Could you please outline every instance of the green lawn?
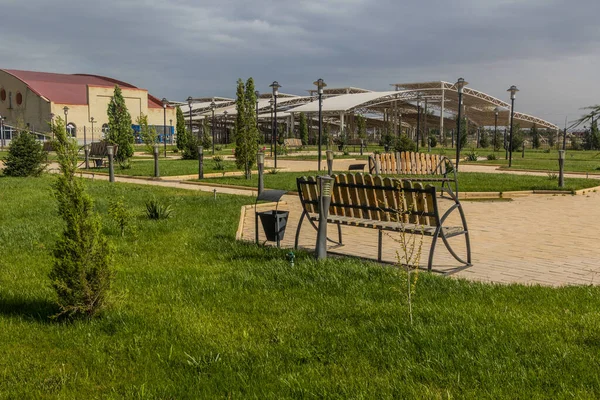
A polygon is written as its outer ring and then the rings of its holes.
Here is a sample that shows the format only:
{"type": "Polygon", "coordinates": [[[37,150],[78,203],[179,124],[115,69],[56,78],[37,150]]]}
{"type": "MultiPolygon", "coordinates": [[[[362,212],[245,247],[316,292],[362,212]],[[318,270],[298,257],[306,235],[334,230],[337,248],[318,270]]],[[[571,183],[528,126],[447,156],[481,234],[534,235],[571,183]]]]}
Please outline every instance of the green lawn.
{"type": "MultiPolygon", "coordinates": [[[[459,191],[472,192],[498,192],[532,190],[559,190],[556,178],[552,180],[545,176],[535,176],[504,174],[472,173],[458,173],[459,191]]],[[[271,189],[280,189],[292,191],[296,191],[296,177],[309,174],[300,172],[280,172],[275,174],[268,173],[264,174],[265,187],[271,189]]],[[[201,182],[215,183],[231,185],[258,187],[258,174],[253,174],[252,179],[248,180],[239,176],[230,176],[205,179],[201,182]]],[[[600,186],[600,180],[581,178],[567,178],[563,190],[570,191],[586,188],[600,186]]]]}
{"type": "Polygon", "coordinates": [[[4,253],[0,259],[0,393],[2,398],[180,398],[273,398],[597,398],[600,394],[600,380],[597,373],[600,363],[600,288],[592,287],[546,288],[475,283],[421,273],[414,302],[414,325],[410,326],[403,290],[405,281],[397,269],[351,259],[330,259],[318,265],[309,253],[299,252],[293,269],[286,260],[287,251],[235,242],[234,237],[241,205],[253,202],[251,198],[219,195],[215,202],[210,194],[143,186],[86,181],[116,251],[111,308],[99,319],[69,323],[52,322],[48,317],[56,312],[47,276],[52,262],[50,251],[61,227],[50,190],[51,177],[35,179],[0,178],[0,199],[4,207],[0,217],[0,239],[4,253]],[[106,214],[108,199],[122,195],[137,215],[135,232],[122,239],[106,214]],[[176,217],[159,223],[142,217],[145,200],[154,197],[173,204],[176,217]]]}
{"type": "MultiPolygon", "coordinates": [[[[161,176],[173,176],[198,174],[198,160],[166,159],[159,159],[159,171],[161,176]]],[[[134,176],[145,176],[150,177],[154,176],[154,160],[131,160],[131,168],[121,169],[116,163],[115,168],[115,174],[134,176]]],[[[237,169],[234,161],[222,161],[221,163],[224,169],[220,170],[216,169],[216,162],[211,159],[210,156],[206,156],[204,162],[204,173],[216,173],[236,171],[237,169]]],[[[92,170],[108,173],[108,168],[100,168],[92,170]]]]}
{"type": "MultiPolygon", "coordinates": [[[[558,171],[558,150],[553,150],[547,153],[542,150],[531,150],[527,149],[525,153],[524,159],[521,152],[513,152],[512,163],[512,168],[550,171],[558,171]]],[[[600,152],[596,151],[581,151],[567,150],[564,169],[568,172],[579,172],[600,173],[600,152]]],[[[504,159],[505,151],[500,151],[495,154],[501,159],[490,161],[484,160],[469,164],[490,164],[508,166],[508,161],[504,159]]],[[[484,157],[494,152],[490,149],[475,149],[474,151],[479,155],[484,157]]],[[[472,151],[466,149],[461,152],[463,156],[472,151]]]]}

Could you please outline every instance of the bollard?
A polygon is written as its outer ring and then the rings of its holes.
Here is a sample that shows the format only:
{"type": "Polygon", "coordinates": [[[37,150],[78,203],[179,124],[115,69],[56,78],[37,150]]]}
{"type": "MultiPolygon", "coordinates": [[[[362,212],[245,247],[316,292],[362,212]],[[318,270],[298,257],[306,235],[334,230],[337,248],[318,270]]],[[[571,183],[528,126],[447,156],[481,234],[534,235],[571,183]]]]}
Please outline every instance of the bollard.
{"type": "Polygon", "coordinates": [[[565,154],[565,150],[559,150],[559,160],[558,158],[559,166],[559,178],[558,185],[561,189],[562,188],[564,187],[564,168],[565,154]]]}
{"type": "Polygon", "coordinates": [[[329,176],[319,176],[317,179],[319,191],[319,215],[318,230],[316,244],[316,256],[317,260],[321,260],[327,258],[327,225],[328,211],[331,201],[331,191],[333,184],[333,178],[329,176]]]}
{"type": "Polygon", "coordinates": [[[203,159],[204,157],[203,152],[203,148],[202,146],[198,146],[198,156],[199,166],[198,175],[198,179],[202,179],[204,178],[203,165],[203,159]]]}
{"type": "Polygon", "coordinates": [[[89,145],[85,145],[84,147],[85,161],[85,169],[89,169],[89,161],[90,147],[89,145]]]}
{"type": "Polygon", "coordinates": [[[215,201],[217,198],[217,189],[213,189],[214,199],[215,201]]]}
{"type": "Polygon", "coordinates": [[[327,150],[326,153],[327,165],[328,171],[328,175],[331,176],[332,174],[333,165],[333,161],[334,155],[332,150],[327,150]]]}
{"type": "Polygon", "coordinates": [[[114,146],[110,145],[108,146],[107,147],[107,153],[109,165],[109,182],[114,182],[114,146]]]}
{"type": "Polygon", "coordinates": [[[159,170],[159,147],[158,145],[154,145],[153,151],[154,161],[154,176],[155,178],[159,178],[160,175],[159,170]]]}
{"type": "Polygon", "coordinates": [[[264,164],[265,154],[262,152],[258,152],[257,156],[258,176],[258,195],[260,196],[264,190],[264,164]]]}

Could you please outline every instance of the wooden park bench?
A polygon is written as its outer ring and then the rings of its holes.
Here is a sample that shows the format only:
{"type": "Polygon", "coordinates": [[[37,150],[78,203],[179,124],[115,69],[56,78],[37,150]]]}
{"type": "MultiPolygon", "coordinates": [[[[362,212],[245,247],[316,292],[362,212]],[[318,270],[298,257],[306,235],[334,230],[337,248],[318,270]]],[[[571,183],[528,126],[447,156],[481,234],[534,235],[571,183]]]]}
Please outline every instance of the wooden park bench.
{"type": "MultiPolygon", "coordinates": [[[[409,234],[421,234],[432,237],[427,269],[432,270],[433,257],[437,242],[440,237],[451,255],[458,261],[467,266],[471,266],[471,252],[469,234],[462,206],[456,196],[449,197],[454,204],[440,216],[435,186],[428,185],[424,187],[422,183],[409,180],[361,174],[339,174],[334,176],[330,209],[327,221],[338,226],[338,241],[328,240],[342,246],[342,225],[360,227],[378,230],[378,261],[382,260],[382,231],[403,232],[409,234]],[[466,243],[466,261],[459,257],[449,244],[448,238],[464,234],[466,243]],[[447,226],[443,223],[455,209],[459,212],[462,226],[447,226]]],[[[315,230],[319,219],[318,208],[318,187],[316,177],[297,177],[297,187],[303,210],[298,226],[295,239],[296,249],[303,221],[306,217],[315,230]]]]}
{"type": "MultiPolygon", "coordinates": [[[[103,166],[104,158],[108,157],[108,153],[107,148],[110,144],[109,142],[105,141],[101,141],[99,142],[92,142],[90,147],[89,160],[94,161],[95,167],[99,168],[103,166]]],[[[118,151],[118,145],[113,145],[114,149],[114,154],[116,155],[118,151]]]]}
{"type": "Polygon", "coordinates": [[[395,175],[418,176],[415,180],[422,182],[438,182],[442,184],[442,188],[446,187],[450,188],[451,181],[454,187],[454,193],[458,195],[458,182],[456,172],[453,164],[447,157],[437,154],[410,152],[397,152],[395,153],[387,153],[373,154],[369,156],[369,173],[377,175],[395,175]]]}
{"type": "Polygon", "coordinates": [[[284,140],[284,147],[289,150],[295,149],[299,149],[303,147],[301,139],[295,138],[287,138],[285,139],[284,140]]]}
{"type": "Polygon", "coordinates": [[[363,150],[367,150],[367,141],[359,138],[348,139],[348,146],[353,146],[353,152],[357,152],[356,151],[357,146],[360,150],[361,142],[362,144],[363,150]]]}

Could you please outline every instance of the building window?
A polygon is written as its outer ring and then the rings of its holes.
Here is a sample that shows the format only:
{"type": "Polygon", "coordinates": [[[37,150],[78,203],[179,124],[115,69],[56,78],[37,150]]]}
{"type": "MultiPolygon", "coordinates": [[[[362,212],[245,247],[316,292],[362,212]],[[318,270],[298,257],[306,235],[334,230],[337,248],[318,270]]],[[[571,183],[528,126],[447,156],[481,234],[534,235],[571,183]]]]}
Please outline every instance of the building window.
{"type": "Polygon", "coordinates": [[[19,92],[17,92],[16,97],[16,102],[19,107],[22,104],[23,98],[21,93],[19,92]]]}
{"type": "Polygon", "coordinates": [[[5,101],[7,96],[6,91],[3,87],[1,90],[0,88],[0,99],[3,103],[5,101]]]}
{"type": "Polygon", "coordinates": [[[76,137],[76,128],[75,124],[71,123],[68,123],[66,127],[67,135],[70,137],[76,137]]]}

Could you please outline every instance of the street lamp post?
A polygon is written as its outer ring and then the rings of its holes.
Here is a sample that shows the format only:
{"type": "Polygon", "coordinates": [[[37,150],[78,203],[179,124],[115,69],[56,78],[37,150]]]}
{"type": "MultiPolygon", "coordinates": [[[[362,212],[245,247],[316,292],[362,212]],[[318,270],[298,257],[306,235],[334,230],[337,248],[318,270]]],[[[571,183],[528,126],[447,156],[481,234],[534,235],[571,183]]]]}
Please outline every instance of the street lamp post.
{"type": "Polygon", "coordinates": [[[214,156],[215,152],[215,112],[216,104],[213,100],[210,104],[210,108],[212,113],[212,121],[211,125],[212,139],[212,153],[214,156]]]}
{"type": "MultiPolygon", "coordinates": [[[[272,140],[273,134],[273,108],[273,100],[272,97],[269,101],[270,113],[271,131],[270,150],[270,155],[272,158],[273,154],[273,138],[272,140]]],[[[265,134],[265,142],[267,141],[267,137],[265,134]]]]}
{"type": "Polygon", "coordinates": [[[318,156],[318,171],[321,171],[322,143],[322,101],[323,89],[327,86],[323,79],[319,78],[318,80],[313,83],[317,86],[318,94],[318,107],[319,105],[318,114],[318,156]]]}
{"type": "Polygon", "coordinates": [[[494,142],[493,147],[494,145],[494,151],[496,151],[496,149],[498,146],[497,140],[498,142],[497,133],[497,125],[500,108],[498,107],[496,107],[494,111],[495,111],[495,115],[494,136],[494,142]]]}
{"type": "Polygon", "coordinates": [[[456,145],[456,170],[458,173],[459,159],[460,161],[461,139],[462,102],[463,90],[464,86],[468,84],[461,76],[456,83],[458,94],[458,118],[457,122],[456,145]]]}
{"type": "Polygon", "coordinates": [[[509,148],[508,153],[509,151],[509,162],[508,167],[511,167],[512,163],[513,139],[513,132],[514,110],[514,103],[517,91],[518,92],[519,91],[515,85],[513,85],[506,91],[510,92],[511,102],[510,130],[508,148],[509,148]]]}
{"type": "Polygon", "coordinates": [[[259,91],[255,91],[256,105],[256,123],[257,131],[259,126],[258,120],[259,112],[259,99],[260,93],[259,91]]]}
{"type": "Polygon", "coordinates": [[[70,107],[64,106],[63,110],[65,118],[65,130],[68,132],[67,128],[68,124],[67,119],[69,108],[70,107]]]}
{"type": "Polygon", "coordinates": [[[228,111],[226,110],[224,110],[223,115],[224,115],[224,119],[222,133],[220,140],[223,141],[224,139],[226,143],[228,143],[227,124],[227,119],[228,111]]]}
{"type": "Polygon", "coordinates": [[[96,118],[92,117],[90,119],[91,124],[92,136],[92,144],[94,140],[94,127],[95,119],[96,118]]]}
{"type": "MultiPolygon", "coordinates": [[[[192,107],[193,99],[190,95],[187,99],[188,104],[189,108],[189,120],[190,138],[192,134],[192,107]]],[[[199,136],[198,134],[198,138],[199,140],[199,136]]]]}
{"type": "Polygon", "coordinates": [[[419,151],[420,133],[420,115],[421,101],[421,97],[419,94],[416,99],[417,105],[417,109],[418,113],[417,118],[417,123],[416,142],[416,149],[417,153],[419,151]]]}
{"type": "Polygon", "coordinates": [[[165,98],[162,99],[163,109],[164,118],[163,133],[164,152],[164,156],[166,159],[167,155],[166,136],[166,111],[168,102],[169,101],[165,98]]]}
{"type": "Polygon", "coordinates": [[[276,170],[277,166],[277,103],[278,89],[281,87],[276,80],[270,86],[272,89],[273,96],[274,102],[274,130],[273,128],[274,133],[273,137],[274,143],[274,167],[276,170]]]}

